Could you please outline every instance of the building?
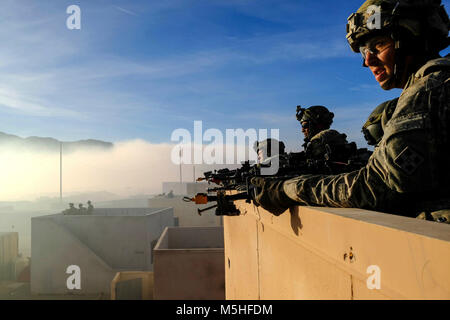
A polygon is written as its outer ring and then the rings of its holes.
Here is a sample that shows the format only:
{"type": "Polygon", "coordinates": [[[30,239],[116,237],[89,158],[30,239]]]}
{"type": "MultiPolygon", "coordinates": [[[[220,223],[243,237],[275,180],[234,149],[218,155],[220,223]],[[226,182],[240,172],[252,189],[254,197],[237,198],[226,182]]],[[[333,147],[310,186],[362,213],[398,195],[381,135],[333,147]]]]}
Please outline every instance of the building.
{"type": "Polygon", "coordinates": [[[174,225],[173,208],[160,209],[154,208],[122,208],[106,209],[95,208],[92,215],[66,215],[62,213],[32,218],[32,249],[31,278],[31,293],[36,294],[109,295],[110,291],[110,284],[117,272],[124,271],[153,271],[153,248],[165,227],[174,225]],[[69,285],[78,276],[79,288],[69,285]]]}

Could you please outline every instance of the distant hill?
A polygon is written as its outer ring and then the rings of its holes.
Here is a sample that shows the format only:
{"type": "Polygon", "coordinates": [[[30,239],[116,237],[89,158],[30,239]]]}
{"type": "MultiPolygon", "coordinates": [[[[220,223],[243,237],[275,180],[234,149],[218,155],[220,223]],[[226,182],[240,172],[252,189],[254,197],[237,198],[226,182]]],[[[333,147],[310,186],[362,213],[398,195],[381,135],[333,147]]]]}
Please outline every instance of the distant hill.
{"type": "Polygon", "coordinates": [[[61,142],[63,143],[63,152],[68,153],[81,150],[108,150],[114,147],[113,143],[90,139],[71,142],[61,141],[57,140],[53,138],[45,137],[44,138],[32,136],[33,137],[23,138],[17,136],[0,132],[0,148],[11,147],[15,149],[42,152],[59,152],[61,142]]]}

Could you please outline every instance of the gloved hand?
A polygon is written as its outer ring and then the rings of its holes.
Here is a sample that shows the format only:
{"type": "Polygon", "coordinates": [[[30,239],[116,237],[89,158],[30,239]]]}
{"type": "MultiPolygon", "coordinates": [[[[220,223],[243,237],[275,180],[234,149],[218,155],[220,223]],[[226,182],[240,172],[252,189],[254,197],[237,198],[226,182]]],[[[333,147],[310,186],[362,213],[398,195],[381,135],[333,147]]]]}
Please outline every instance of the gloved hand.
{"type": "Polygon", "coordinates": [[[281,215],[285,211],[289,208],[298,205],[298,203],[288,197],[284,191],[283,186],[284,180],[273,178],[254,177],[250,180],[251,184],[255,186],[256,190],[254,200],[255,204],[262,206],[263,208],[277,216],[281,215]]]}

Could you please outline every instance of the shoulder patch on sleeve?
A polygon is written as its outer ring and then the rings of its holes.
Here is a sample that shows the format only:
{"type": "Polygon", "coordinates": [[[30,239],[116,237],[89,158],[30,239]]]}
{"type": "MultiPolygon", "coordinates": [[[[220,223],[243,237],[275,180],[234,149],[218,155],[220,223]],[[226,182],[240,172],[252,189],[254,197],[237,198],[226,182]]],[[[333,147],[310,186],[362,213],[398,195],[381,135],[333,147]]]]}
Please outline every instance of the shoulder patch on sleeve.
{"type": "Polygon", "coordinates": [[[416,169],[424,162],[424,158],[418,153],[411,148],[412,147],[407,146],[394,160],[394,163],[400,167],[403,171],[409,175],[413,174],[416,169]]]}

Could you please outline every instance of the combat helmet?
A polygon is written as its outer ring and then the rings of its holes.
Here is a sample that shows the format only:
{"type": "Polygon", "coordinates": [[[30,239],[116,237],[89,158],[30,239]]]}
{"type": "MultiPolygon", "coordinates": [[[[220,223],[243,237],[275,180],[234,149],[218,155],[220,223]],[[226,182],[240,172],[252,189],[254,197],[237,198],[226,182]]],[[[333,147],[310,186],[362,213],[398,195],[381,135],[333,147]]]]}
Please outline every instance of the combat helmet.
{"type": "Polygon", "coordinates": [[[384,133],[382,125],[383,121],[382,120],[383,116],[388,120],[391,116],[393,112],[398,101],[398,98],[384,102],[375,108],[369,116],[362,128],[362,130],[364,137],[368,144],[374,146],[378,144],[381,140],[384,133]]]}
{"type": "Polygon", "coordinates": [[[348,18],[347,29],[347,39],[351,48],[355,52],[359,52],[359,49],[367,38],[382,33],[389,33],[395,42],[396,40],[396,49],[402,46],[401,30],[407,31],[416,40],[426,40],[427,50],[435,50],[440,51],[448,46],[449,19],[446,11],[440,0],[367,0],[359,9],[348,18]]]}
{"type": "Polygon", "coordinates": [[[449,43],[448,32],[450,24],[449,18],[445,9],[440,0],[367,0],[359,9],[348,18],[346,38],[351,48],[354,52],[359,52],[367,40],[376,36],[381,35],[389,36],[393,39],[395,46],[394,77],[399,80],[405,68],[403,60],[406,55],[417,55],[422,56],[425,60],[436,57],[440,51],[446,48],[449,43]]]}
{"type": "Polygon", "coordinates": [[[271,146],[274,145],[278,144],[278,154],[284,154],[285,152],[285,144],[281,141],[280,141],[276,139],[270,138],[264,140],[260,142],[256,141],[253,147],[256,153],[258,153],[258,150],[264,150],[264,154],[268,157],[272,156],[271,150],[272,152],[272,150],[271,146]]]}
{"type": "Polygon", "coordinates": [[[331,126],[334,117],[334,113],[330,112],[326,107],[318,105],[319,106],[312,106],[306,109],[301,107],[302,106],[297,106],[296,115],[297,120],[301,123],[304,122],[309,122],[316,126],[321,125],[323,129],[327,129],[331,126]]]}

